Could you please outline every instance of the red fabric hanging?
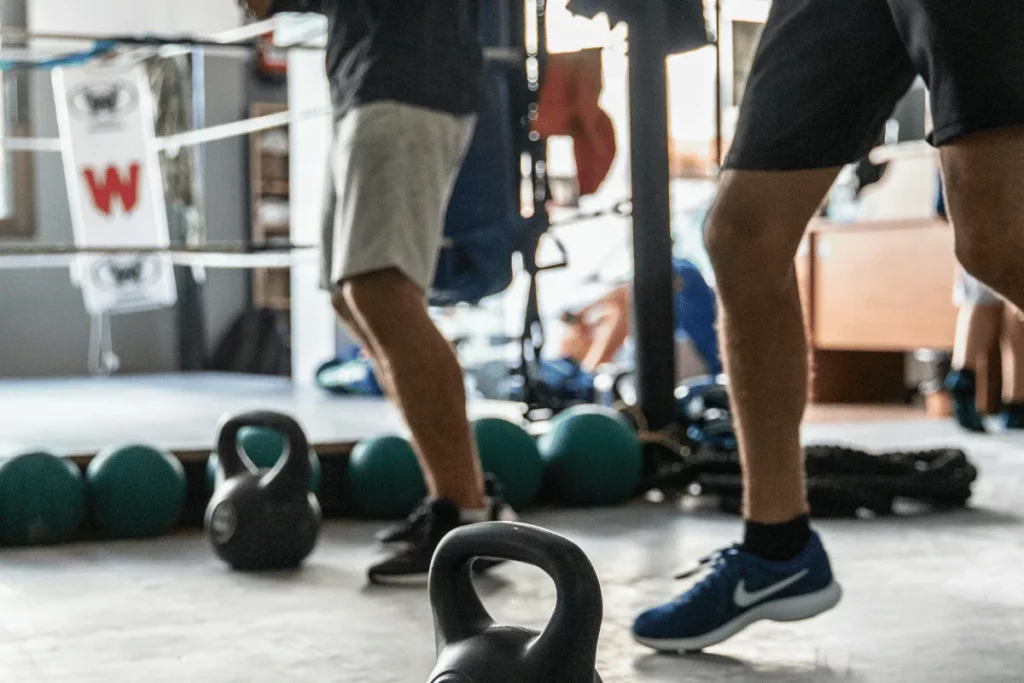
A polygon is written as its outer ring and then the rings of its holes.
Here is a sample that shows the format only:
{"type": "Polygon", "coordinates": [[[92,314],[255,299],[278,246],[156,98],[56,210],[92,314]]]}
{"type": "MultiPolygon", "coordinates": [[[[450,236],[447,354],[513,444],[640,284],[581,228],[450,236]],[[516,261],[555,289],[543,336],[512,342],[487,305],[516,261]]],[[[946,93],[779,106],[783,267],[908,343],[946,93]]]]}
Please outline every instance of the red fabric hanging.
{"type": "Polygon", "coordinates": [[[595,193],[608,174],[616,154],[615,132],[610,116],[598,105],[603,86],[602,53],[600,49],[589,49],[580,52],[553,54],[548,56],[533,130],[544,138],[556,135],[567,135],[573,138],[580,195],[586,195],[595,193]]]}

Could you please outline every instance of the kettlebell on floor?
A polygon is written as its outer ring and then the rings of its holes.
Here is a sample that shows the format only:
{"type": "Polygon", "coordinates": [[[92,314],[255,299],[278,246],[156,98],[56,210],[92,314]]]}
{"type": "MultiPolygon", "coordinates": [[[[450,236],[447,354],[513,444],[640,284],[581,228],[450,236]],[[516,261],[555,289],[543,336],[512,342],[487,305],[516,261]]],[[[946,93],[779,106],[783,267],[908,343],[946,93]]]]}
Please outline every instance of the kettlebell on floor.
{"type": "Polygon", "coordinates": [[[601,627],[603,608],[600,585],[592,565],[582,550],[564,537],[530,525],[510,522],[487,522],[463,527],[448,534],[438,547],[430,570],[429,593],[434,615],[437,663],[428,683],[602,683],[595,669],[597,644],[601,627]],[[542,569],[553,579],[557,593],[556,606],[548,624],[542,633],[516,626],[497,625],[481,602],[472,581],[472,562],[479,556],[527,563],[542,569]]]}
{"type": "Polygon", "coordinates": [[[321,523],[321,510],[316,496],[309,491],[310,469],[308,440],[300,425],[288,415],[266,411],[254,411],[223,419],[219,432],[217,449],[222,476],[206,510],[205,525],[207,536],[218,556],[236,570],[248,571],[293,568],[301,564],[316,545],[321,523]],[[263,427],[273,429],[285,435],[287,442],[286,450],[270,471],[261,473],[238,444],[238,432],[245,427],[263,427]]]}

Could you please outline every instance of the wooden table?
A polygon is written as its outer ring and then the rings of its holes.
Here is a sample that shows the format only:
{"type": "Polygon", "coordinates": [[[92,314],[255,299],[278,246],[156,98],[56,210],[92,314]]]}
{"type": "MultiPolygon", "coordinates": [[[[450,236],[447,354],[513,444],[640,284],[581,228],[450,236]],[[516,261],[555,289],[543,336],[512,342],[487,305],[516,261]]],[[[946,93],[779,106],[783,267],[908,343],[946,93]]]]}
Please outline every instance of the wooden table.
{"type": "Polygon", "coordinates": [[[921,349],[947,350],[953,345],[957,311],[952,301],[955,275],[954,234],[947,222],[937,219],[868,222],[839,225],[818,221],[811,224],[796,260],[814,371],[811,390],[813,402],[874,402],[901,401],[905,396],[905,353],[921,349]]]}

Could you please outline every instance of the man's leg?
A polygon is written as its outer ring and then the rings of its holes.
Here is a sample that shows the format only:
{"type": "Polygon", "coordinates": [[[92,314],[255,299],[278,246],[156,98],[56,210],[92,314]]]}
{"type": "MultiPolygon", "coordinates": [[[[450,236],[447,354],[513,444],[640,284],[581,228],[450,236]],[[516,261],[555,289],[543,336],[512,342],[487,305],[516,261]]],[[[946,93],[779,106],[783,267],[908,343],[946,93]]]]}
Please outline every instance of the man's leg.
{"type": "Polygon", "coordinates": [[[1006,404],[1013,405],[1024,404],[1024,316],[1016,307],[1009,305],[1002,306],[1004,315],[1002,327],[1003,331],[1001,349],[1001,354],[1003,373],[1003,399],[1006,404]]]}
{"type": "Polygon", "coordinates": [[[988,357],[999,342],[1004,304],[989,290],[971,276],[963,273],[958,284],[963,302],[958,313],[956,335],[954,342],[951,370],[945,382],[951,396],[955,420],[965,429],[977,432],[985,432],[985,426],[977,406],[977,373],[980,368],[987,368],[988,357]],[[988,298],[988,302],[981,301],[982,296],[988,298]]]}
{"type": "MultiPolygon", "coordinates": [[[[1024,230],[1024,196],[1019,189],[1019,180],[1024,172],[1024,126],[1001,128],[964,136],[942,147],[941,154],[948,208],[956,233],[957,256],[964,268],[1008,299],[1019,310],[1024,304],[1024,230]]],[[[1011,385],[1005,389],[1012,393],[1021,391],[1015,387],[1017,360],[1014,353],[1003,354],[1009,365],[1011,385]]],[[[1008,342],[1012,348],[1014,339],[1020,347],[1019,325],[1011,318],[1007,323],[1008,342]]],[[[1024,422],[1024,418],[1007,419],[1008,427],[1024,422]]],[[[1016,310],[1011,315],[1020,316],[1016,310]]]]}
{"type": "Polygon", "coordinates": [[[1004,305],[986,305],[964,304],[958,312],[957,324],[952,363],[953,369],[976,371],[979,361],[984,361],[997,344],[1001,330],[1004,305]]]}
{"type": "Polygon", "coordinates": [[[842,166],[863,157],[876,140],[888,115],[914,79],[912,68],[887,6],[880,2],[822,2],[818,0],[791,0],[772,4],[743,97],[736,133],[706,229],[706,243],[714,265],[720,301],[723,351],[737,426],[743,470],[745,531],[743,545],[726,548],[710,558],[707,575],[680,598],[645,612],[634,622],[634,638],[656,649],[693,650],[716,644],[762,619],[789,621],[810,618],[835,606],[842,595],[820,538],[810,529],[799,429],[807,398],[807,358],[794,259],[803,232],[842,166]]]}
{"type": "Polygon", "coordinates": [[[1003,378],[1003,404],[1000,417],[1004,429],[1024,429],[1024,315],[1014,306],[1008,304],[1003,307],[1004,311],[1003,332],[1001,341],[1003,378]]]}
{"type": "Polygon", "coordinates": [[[593,343],[593,335],[592,330],[588,323],[580,319],[576,319],[572,322],[566,324],[559,348],[559,358],[570,359],[578,363],[582,362],[593,343]]]}
{"type": "Polygon", "coordinates": [[[580,365],[583,372],[594,373],[602,364],[612,362],[629,336],[631,323],[630,302],[628,298],[619,296],[609,301],[599,314],[599,319],[592,325],[593,341],[580,365]]]}
{"type": "Polygon", "coordinates": [[[1024,196],[1020,189],[1020,180],[1024,171],[1024,127],[1008,127],[964,136],[940,149],[948,210],[956,232],[956,249],[958,259],[965,269],[1021,308],[1024,304],[1024,196]]]}
{"type": "Polygon", "coordinates": [[[339,121],[332,153],[333,219],[324,223],[323,286],[332,293],[335,309],[373,361],[380,383],[405,418],[431,496],[402,524],[391,527],[377,537],[385,543],[400,542],[404,545],[369,569],[369,579],[376,583],[420,582],[426,578],[433,552],[446,533],[463,524],[506,517],[507,508],[494,496],[486,500],[481,468],[469,427],[462,374],[451,347],[428,316],[425,292],[430,289],[442,243],[447,204],[474,128],[475,119],[385,100],[354,108],[339,121]]]}
{"type": "MultiPolygon", "coordinates": [[[[719,196],[710,214],[706,230],[706,243],[716,275],[720,305],[722,343],[744,474],[744,513],[746,521],[765,526],[790,522],[808,513],[799,427],[806,407],[808,378],[806,338],[795,271],[794,258],[805,228],[839,171],[835,168],[809,171],[769,172],[731,171],[723,176],[719,196]]],[[[783,555],[795,556],[807,541],[808,532],[784,549],[783,555]]]]}
{"type": "Polygon", "coordinates": [[[344,300],[358,325],[365,332],[369,349],[382,384],[403,415],[412,433],[416,452],[421,461],[430,495],[450,500],[464,510],[483,510],[485,506],[481,467],[466,416],[466,398],[462,372],[452,347],[440,333],[428,315],[422,290],[397,270],[390,269],[347,279],[342,288],[344,300]]]}

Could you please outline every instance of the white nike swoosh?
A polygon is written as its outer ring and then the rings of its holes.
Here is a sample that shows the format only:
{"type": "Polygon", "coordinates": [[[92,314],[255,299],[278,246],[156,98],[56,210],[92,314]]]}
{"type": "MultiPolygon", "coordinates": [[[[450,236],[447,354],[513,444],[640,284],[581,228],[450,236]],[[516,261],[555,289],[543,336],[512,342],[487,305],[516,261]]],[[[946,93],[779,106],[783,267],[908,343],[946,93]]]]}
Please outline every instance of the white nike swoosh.
{"type": "Polygon", "coordinates": [[[745,608],[755,604],[783,590],[799,581],[810,572],[806,569],[786,579],[761,590],[751,593],[746,590],[745,581],[741,581],[736,588],[734,595],[734,601],[737,606],[741,608],[745,608]]]}

